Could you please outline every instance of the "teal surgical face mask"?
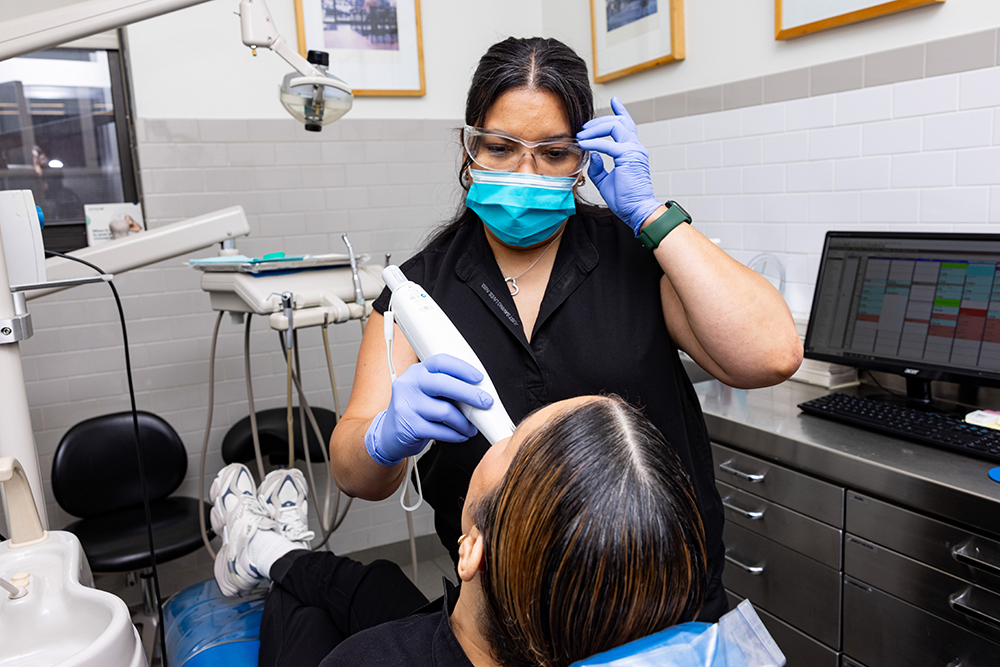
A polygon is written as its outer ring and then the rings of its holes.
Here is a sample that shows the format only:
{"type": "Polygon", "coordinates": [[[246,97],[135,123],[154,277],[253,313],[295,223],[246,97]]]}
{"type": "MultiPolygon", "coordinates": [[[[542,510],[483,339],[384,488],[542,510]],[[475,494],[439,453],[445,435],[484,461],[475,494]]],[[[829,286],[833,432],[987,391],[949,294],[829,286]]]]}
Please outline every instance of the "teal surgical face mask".
{"type": "Polygon", "coordinates": [[[471,170],[472,182],[465,202],[483,221],[492,233],[505,244],[515,247],[528,247],[544,241],[552,236],[566,219],[576,212],[573,189],[578,177],[560,177],[523,173],[471,170]]]}

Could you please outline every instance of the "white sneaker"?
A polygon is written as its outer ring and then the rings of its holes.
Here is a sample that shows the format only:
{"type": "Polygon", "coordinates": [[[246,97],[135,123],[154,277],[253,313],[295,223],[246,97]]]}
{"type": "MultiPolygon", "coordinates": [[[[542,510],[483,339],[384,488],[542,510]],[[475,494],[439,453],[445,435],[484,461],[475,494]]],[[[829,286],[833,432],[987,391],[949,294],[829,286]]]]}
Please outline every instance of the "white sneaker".
{"type": "Polygon", "coordinates": [[[258,497],[262,507],[276,524],[275,530],[283,536],[307,549],[315,533],[308,528],[307,486],[302,472],[295,468],[274,470],[267,474],[259,488],[258,497]]]}
{"type": "Polygon", "coordinates": [[[215,559],[214,573],[221,592],[227,596],[241,596],[256,588],[264,578],[248,559],[247,546],[257,530],[266,530],[276,526],[260,503],[251,473],[243,464],[235,463],[225,467],[219,472],[210,489],[210,499],[213,504],[210,517],[213,530],[222,537],[222,545],[215,559]]]}

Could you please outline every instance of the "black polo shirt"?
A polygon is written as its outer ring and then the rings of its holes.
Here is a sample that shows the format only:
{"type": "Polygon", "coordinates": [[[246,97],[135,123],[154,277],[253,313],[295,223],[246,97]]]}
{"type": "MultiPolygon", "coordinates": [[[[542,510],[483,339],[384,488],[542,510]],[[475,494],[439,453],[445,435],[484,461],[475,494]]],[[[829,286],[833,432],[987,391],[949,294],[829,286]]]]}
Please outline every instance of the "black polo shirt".
{"type": "Polygon", "coordinates": [[[369,667],[473,667],[461,646],[450,624],[450,615],[453,611],[458,598],[458,590],[443,577],[444,595],[402,619],[387,622],[351,635],[342,642],[321,662],[319,667],[355,667],[362,665],[369,667]]]}
{"type": "MultiPolygon", "coordinates": [[[[583,395],[614,393],[641,409],[676,449],[693,482],[705,529],[707,554],[714,563],[712,575],[721,574],[723,514],[716,486],[708,436],[700,406],[664,321],[659,282],[663,272],[652,253],[639,244],[627,226],[610,214],[592,217],[579,213],[571,217],[566,226],[529,344],[516,308],[480,223],[469,223],[438,238],[400,267],[408,278],[422,286],[451,319],[484,364],[512,420],[517,423],[530,412],[552,402],[583,395]]],[[[463,499],[473,470],[490,445],[481,434],[464,443],[436,443],[419,463],[425,498],[435,510],[435,526],[442,541],[456,559],[463,499]]],[[[390,300],[387,288],[374,303],[375,310],[384,314],[390,300]]]]}

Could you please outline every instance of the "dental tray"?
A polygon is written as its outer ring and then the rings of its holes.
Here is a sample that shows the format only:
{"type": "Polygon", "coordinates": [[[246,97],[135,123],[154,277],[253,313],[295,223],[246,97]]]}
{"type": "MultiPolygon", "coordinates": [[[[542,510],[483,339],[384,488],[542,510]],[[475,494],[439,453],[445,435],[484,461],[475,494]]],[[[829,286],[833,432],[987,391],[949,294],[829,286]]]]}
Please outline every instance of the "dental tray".
{"type": "MultiPolygon", "coordinates": [[[[251,258],[243,255],[225,256],[189,260],[189,265],[204,272],[218,272],[259,274],[278,271],[297,271],[309,269],[350,266],[349,254],[325,254],[323,255],[305,255],[286,257],[251,258]]],[[[369,262],[370,254],[361,254],[355,257],[358,265],[369,262]]]]}

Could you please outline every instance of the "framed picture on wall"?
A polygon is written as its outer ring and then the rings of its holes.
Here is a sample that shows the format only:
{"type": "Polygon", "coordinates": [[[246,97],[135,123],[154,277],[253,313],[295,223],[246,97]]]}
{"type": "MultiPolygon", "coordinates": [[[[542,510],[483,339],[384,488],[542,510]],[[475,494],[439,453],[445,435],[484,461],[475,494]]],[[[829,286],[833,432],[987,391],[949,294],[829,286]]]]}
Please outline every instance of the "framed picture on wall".
{"type": "Polygon", "coordinates": [[[590,0],[595,83],[603,83],[670,62],[684,59],[683,0],[590,0]]]}
{"type": "Polygon", "coordinates": [[[779,40],[789,39],[914,8],[934,4],[942,3],[946,0],[775,0],[775,38],[779,40]]]}
{"type": "Polygon", "coordinates": [[[296,16],[299,52],[304,56],[309,49],[329,52],[330,71],[350,85],[356,96],[421,96],[425,94],[425,85],[419,0],[294,0],[296,16]]]}

